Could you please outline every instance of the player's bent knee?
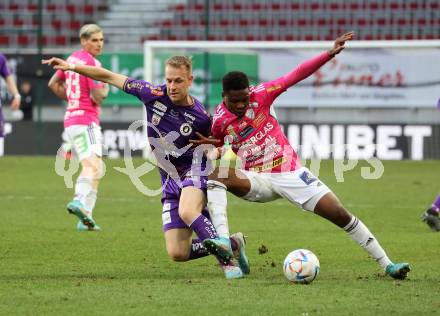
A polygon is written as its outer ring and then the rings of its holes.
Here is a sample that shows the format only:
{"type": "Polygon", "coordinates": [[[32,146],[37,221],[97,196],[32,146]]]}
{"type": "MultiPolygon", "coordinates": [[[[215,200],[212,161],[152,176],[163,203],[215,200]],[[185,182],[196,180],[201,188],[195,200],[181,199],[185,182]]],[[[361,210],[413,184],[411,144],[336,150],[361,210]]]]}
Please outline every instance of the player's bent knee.
{"type": "Polygon", "coordinates": [[[176,262],[182,262],[187,261],[188,257],[188,253],[185,253],[177,249],[172,249],[174,250],[168,250],[168,255],[170,258],[172,260],[176,262]]]}

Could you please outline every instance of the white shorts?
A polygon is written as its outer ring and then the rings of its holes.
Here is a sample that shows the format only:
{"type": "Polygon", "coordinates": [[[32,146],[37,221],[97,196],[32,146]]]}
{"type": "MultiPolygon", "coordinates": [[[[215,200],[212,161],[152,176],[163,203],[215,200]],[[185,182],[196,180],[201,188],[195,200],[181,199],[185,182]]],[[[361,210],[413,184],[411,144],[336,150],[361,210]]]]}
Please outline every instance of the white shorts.
{"type": "Polygon", "coordinates": [[[67,142],[71,144],[80,161],[89,158],[94,154],[102,158],[102,142],[103,138],[102,136],[101,127],[95,123],[93,123],[89,125],[73,125],[65,128],[65,134],[67,142]]]}
{"type": "Polygon", "coordinates": [[[285,198],[294,204],[307,211],[313,211],[319,200],[326,194],[331,191],[326,185],[310,172],[309,168],[303,167],[292,172],[274,173],[259,173],[251,171],[241,170],[248,178],[251,183],[251,190],[242,198],[254,202],[266,202],[275,200],[281,198],[285,198]]]}

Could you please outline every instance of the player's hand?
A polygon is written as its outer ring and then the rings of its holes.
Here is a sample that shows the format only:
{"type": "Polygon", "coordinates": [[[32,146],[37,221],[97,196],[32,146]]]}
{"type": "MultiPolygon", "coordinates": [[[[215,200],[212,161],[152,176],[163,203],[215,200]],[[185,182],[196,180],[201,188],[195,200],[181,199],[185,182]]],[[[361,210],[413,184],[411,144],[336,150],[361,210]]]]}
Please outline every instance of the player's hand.
{"type": "Polygon", "coordinates": [[[42,63],[42,64],[46,64],[50,66],[53,66],[54,69],[66,71],[70,69],[70,64],[66,61],[62,59],[56,57],[52,57],[52,58],[44,60],[43,58],[42,63]]]}
{"type": "Polygon", "coordinates": [[[189,140],[189,142],[195,146],[203,144],[208,144],[216,146],[220,144],[221,140],[210,137],[206,137],[200,133],[196,131],[196,135],[200,138],[196,140],[189,140]]]}
{"type": "Polygon", "coordinates": [[[16,94],[13,99],[10,105],[11,109],[14,111],[19,109],[21,102],[21,96],[20,94],[16,94]]]}
{"type": "Polygon", "coordinates": [[[334,47],[328,51],[328,53],[330,56],[334,56],[340,53],[345,47],[345,42],[349,40],[352,40],[355,34],[352,30],[351,32],[346,33],[336,39],[334,43],[334,47]]]}

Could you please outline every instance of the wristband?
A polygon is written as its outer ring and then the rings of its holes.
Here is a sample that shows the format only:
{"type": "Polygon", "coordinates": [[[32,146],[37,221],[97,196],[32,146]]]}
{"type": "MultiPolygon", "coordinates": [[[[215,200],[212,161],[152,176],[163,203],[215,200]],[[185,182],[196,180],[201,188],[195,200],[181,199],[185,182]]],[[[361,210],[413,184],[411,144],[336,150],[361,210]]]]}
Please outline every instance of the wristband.
{"type": "Polygon", "coordinates": [[[14,98],[19,97],[17,98],[21,98],[21,95],[19,93],[15,93],[17,94],[14,94],[14,98]]]}
{"type": "Polygon", "coordinates": [[[68,63],[68,69],[74,71],[75,69],[75,64],[73,63],[68,63]]]}

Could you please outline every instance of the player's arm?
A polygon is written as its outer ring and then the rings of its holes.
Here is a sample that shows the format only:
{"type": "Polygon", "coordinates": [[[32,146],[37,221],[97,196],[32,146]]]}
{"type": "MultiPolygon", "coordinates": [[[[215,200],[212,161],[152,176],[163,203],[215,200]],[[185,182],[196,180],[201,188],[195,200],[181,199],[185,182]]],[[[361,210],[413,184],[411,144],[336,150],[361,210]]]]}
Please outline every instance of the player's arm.
{"type": "Polygon", "coordinates": [[[91,96],[95,103],[100,104],[101,104],[108,95],[109,91],[109,86],[108,84],[104,84],[103,87],[99,88],[95,88],[91,90],[91,96]]]}
{"type": "Polygon", "coordinates": [[[95,80],[101,81],[112,85],[122,90],[125,82],[129,77],[119,74],[115,73],[103,68],[99,67],[68,63],[69,62],[59,58],[53,57],[46,60],[42,60],[42,63],[48,65],[53,66],[54,69],[58,69],[66,71],[73,71],[80,74],[95,80]]]}
{"type": "Polygon", "coordinates": [[[335,40],[333,48],[318,55],[306,61],[298,66],[293,70],[284,76],[278,79],[283,83],[285,89],[286,89],[303,80],[308,77],[316,71],[322,66],[326,63],[337,54],[339,54],[345,47],[345,42],[354,38],[354,32],[348,32],[339,37],[335,40]]]}
{"type": "Polygon", "coordinates": [[[64,80],[63,80],[55,73],[50,79],[48,85],[48,86],[53,92],[56,96],[63,100],[67,100],[65,85],[64,80]]]}
{"type": "Polygon", "coordinates": [[[11,75],[9,75],[5,77],[6,86],[11,95],[13,95],[13,99],[10,106],[12,110],[16,110],[20,107],[21,97],[21,96],[18,91],[16,83],[13,76],[11,75]]]}

